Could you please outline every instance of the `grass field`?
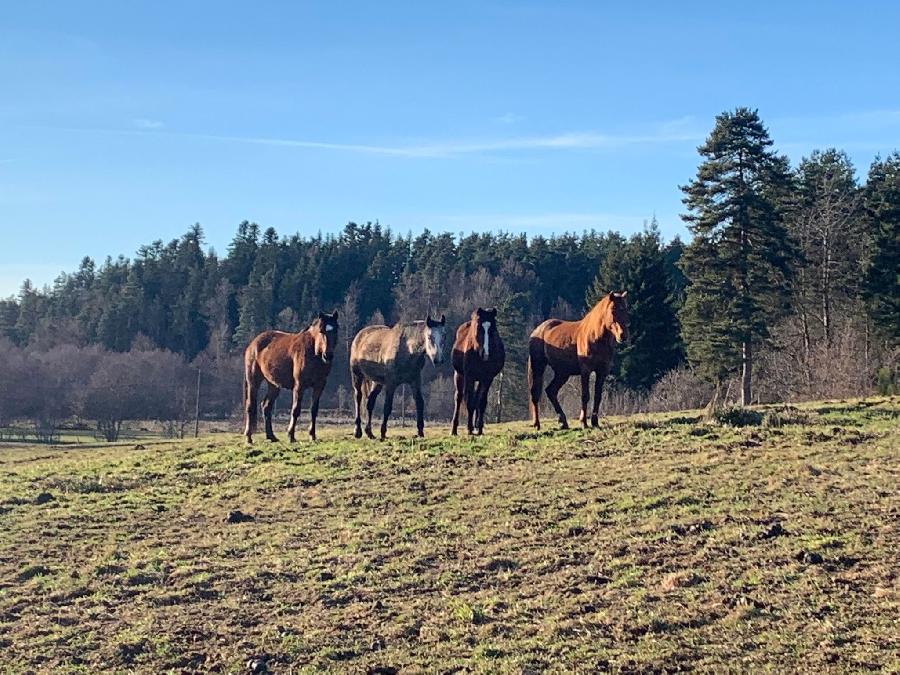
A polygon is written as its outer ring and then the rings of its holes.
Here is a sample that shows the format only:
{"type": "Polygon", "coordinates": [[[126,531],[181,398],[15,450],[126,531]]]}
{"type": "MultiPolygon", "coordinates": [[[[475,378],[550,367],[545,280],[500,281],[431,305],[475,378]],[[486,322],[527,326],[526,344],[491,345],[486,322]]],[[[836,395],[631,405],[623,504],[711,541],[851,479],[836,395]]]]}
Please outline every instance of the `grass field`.
{"type": "Polygon", "coordinates": [[[508,673],[621,671],[899,671],[900,665],[900,400],[894,398],[763,409],[749,427],[704,423],[697,412],[605,419],[600,430],[532,433],[526,425],[490,426],[486,437],[449,439],[437,428],[423,442],[396,428],[388,443],[353,441],[350,427],[327,431],[319,443],[241,445],[237,436],[215,436],[193,441],[71,448],[21,447],[0,449],[0,658],[4,671],[213,671],[256,672],[465,672],[508,673]]]}

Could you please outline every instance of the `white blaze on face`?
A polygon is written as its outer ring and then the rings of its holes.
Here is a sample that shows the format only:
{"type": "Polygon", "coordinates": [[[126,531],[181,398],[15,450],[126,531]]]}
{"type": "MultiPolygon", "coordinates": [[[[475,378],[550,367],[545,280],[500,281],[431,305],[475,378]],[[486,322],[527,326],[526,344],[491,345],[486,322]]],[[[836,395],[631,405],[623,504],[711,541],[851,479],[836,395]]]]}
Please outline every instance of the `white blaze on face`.
{"type": "Polygon", "coordinates": [[[333,329],[335,328],[331,325],[329,324],[325,326],[325,331],[328,332],[335,330],[333,329]]]}
{"type": "Polygon", "coordinates": [[[490,352],[489,339],[489,330],[491,326],[491,321],[487,321],[482,323],[483,331],[484,329],[483,350],[483,357],[486,361],[489,357],[490,352]]]}

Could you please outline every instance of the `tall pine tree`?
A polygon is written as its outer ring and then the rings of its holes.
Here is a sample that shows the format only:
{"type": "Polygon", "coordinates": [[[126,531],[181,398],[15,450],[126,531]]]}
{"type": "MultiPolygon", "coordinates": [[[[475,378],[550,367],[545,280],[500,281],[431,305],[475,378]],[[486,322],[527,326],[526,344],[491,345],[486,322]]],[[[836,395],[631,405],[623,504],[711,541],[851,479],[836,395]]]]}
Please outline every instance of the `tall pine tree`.
{"type": "Polygon", "coordinates": [[[872,317],[879,330],[889,342],[895,345],[900,344],[900,152],[895,151],[885,160],[877,159],[871,166],[865,191],[865,205],[870,227],[872,254],[865,281],[865,291],[870,305],[872,317]]]}
{"type": "Polygon", "coordinates": [[[796,252],[784,225],[781,206],[789,185],[787,160],[771,150],[772,142],[756,111],[744,107],[717,115],[715,128],[698,151],[703,158],[694,181],[682,187],[688,212],[683,217],[694,238],[684,251],[681,265],[689,281],[684,304],[681,311],[682,333],[689,358],[708,379],[719,382],[740,367],[742,404],[750,405],[753,349],[769,339],[769,326],[789,309],[791,271],[796,252]]]}

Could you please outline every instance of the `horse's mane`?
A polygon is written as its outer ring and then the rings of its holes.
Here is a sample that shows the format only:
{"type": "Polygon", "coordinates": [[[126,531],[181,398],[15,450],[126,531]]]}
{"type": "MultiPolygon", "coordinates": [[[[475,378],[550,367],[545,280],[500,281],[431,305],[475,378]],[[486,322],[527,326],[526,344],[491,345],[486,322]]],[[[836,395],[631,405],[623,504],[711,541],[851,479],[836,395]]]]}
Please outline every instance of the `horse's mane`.
{"type": "Polygon", "coordinates": [[[614,303],[611,294],[602,296],[581,320],[582,330],[588,333],[593,337],[601,337],[610,324],[612,317],[612,308],[614,303]]]}

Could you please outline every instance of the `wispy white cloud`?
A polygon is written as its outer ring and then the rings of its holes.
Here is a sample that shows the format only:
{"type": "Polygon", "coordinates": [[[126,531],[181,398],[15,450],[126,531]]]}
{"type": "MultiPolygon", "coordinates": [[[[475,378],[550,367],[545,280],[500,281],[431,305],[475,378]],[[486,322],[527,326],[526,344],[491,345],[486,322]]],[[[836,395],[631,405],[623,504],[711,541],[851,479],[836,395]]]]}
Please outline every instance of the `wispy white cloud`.
{"type": "Polygon", "coordinates": [[[667,131],[656,130],[643,134],[605,134],[592,131],[570,132],[542,135],[418,142],[391,144],[346,143],[287,138],[222,135],[167,131],[159,126],[144,126],[134,129],[52,128],[57,131],[127,135],[157,136],[163,138],[180,138],[261,145],[279,147],[317,149],[414,158],[448,158],[466,155],[490,153],[506,153],[539,150],[558,151],[573,150],[601,150],[636,145],[646,145],[695,141],[703,136],[686,130],[667,131]]]}
{"type": "Polygon", "coordinates": [[[523,121],[525,118],[522,116],[512,112],[508,112],[500,116],[494,118],[493,121],[499,123],[499,124],[510,125],[523,121]]]}
{"type": "Polygon", "coordinates": [[[133,125],[139,129],[150,130],[154,130],[161,129],[165,126],[163,122],[156,120],[143,118],[133,119],[133,125]]]}
{"type": "Polygon", "coordinates": [[[512,137],[506,138],[445,141],[391,145],[350,144],[279,138],[202,135],[189,135],[198,138],[276,146],[336,150],[419,158],[436,158],[496,152],[510,152],[536,150],[587,150],[608,149],[633,145],[695,141],[703,137],[693,133],[655,133],[643,135],[620,135],[591,132],[569,132],[549,135],[512,137]]]}

